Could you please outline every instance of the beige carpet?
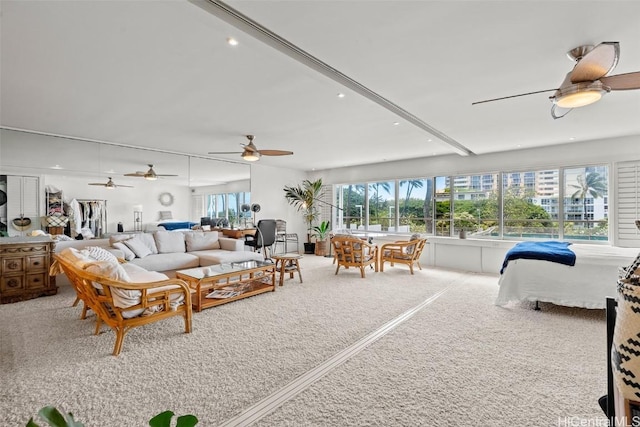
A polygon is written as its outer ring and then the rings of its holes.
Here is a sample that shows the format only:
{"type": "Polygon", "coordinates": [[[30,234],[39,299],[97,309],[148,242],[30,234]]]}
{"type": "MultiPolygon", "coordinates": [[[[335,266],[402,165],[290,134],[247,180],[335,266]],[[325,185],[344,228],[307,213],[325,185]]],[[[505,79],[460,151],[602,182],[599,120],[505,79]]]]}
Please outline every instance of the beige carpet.
{"type": "Polygon", "coordinates": [[[115,335],[110,331],[93,336],[94,319],[79,320],[80,309],[70,307],[74,297],[72,290],[62,286],[58,295],[0,307],[0,426],[21,426],[44,405],[54,405],[72,413],[88,426],[145,426],[150,417],[168,408],[179,414],[193,413],[204,427],[222,424],[408,310],[449,286],[449,290],[409,319],[275,409],[256,424],[265,426],[342,425],[398,426],[505,425],[555,426],[564,419],[603,420],[596,399],[606,392],[605,322],[603,312],[564,308],[542,304],[543,312],[532,311],[529,305],[514,304],[504,308],[492,305],[497,293],[497,277],[426,269],[411,276],[404,265],[376,274],[369,270],[365,280],[353,268],[335,275],[330,259],[306,255],[302,262],[304,283],[288,279],[277,291],[195,313],[193,334],[183,334],[179,318],[133,330],[126,336],[121,356],[111,356],[115,335]]]}

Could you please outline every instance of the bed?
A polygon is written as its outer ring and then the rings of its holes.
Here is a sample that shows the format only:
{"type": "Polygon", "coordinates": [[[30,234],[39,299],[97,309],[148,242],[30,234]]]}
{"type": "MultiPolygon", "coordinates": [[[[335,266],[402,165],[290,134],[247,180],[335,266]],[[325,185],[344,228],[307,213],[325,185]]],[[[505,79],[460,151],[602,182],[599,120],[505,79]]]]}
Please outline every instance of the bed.
{"type": "Polygon", "coordinates": [[[495,304],[501,306],[513,301],[550,302],[558,305],[598,309],[605,309],[606,297],[616,297],[616,284],[620,269],[630,266],[638,255],[639,248],[622,248],[609,246],[588,244],[573,244],[568,247],[575,253],[575,265],[572,266],[550,261],[534,259],[519,259],[509,260],[499,279],[499,292],[495,304]]]}

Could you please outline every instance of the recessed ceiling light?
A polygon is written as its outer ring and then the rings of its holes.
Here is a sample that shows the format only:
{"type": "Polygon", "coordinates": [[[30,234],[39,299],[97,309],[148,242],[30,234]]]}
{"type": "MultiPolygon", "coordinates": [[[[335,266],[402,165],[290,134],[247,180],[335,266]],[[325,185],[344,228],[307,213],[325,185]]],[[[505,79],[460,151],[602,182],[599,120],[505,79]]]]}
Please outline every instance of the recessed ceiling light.
{"type": "Polygon", "coordinates": [[[56,164],[56,165],[51,167],[51,169],[55,169],[58,170],[63,169],[60,165],[56,164]]]}
{"type": "Polygon", "coordinates": [[[569,140],[573,141],[573,140],[577,139],[574,137],[570,137],[569,140]]]}
{"type": "Polygon", "coordinates": [[[237,40],[236,39],[232,37],[228,37],[227,39],[227,43],[232,46],[237,46],[239,44],[237,40]]]}
{"type": "Polygon", "coordinates": [[[346,97],[345,96],[345,94],[343,93],[339,93],[338,92],[337,97],[342,98],[346,97]]]}
{"type": "Polygon", "coordinates": [[[434,141],[431,139],[426,140],[429,142],[430,142],[434,141]]]}
{"type": "Polygon", "coordinates": [[[394,122],[393,125],[396,126],[400,125],[400,123],[398,122],[394,122]]]}

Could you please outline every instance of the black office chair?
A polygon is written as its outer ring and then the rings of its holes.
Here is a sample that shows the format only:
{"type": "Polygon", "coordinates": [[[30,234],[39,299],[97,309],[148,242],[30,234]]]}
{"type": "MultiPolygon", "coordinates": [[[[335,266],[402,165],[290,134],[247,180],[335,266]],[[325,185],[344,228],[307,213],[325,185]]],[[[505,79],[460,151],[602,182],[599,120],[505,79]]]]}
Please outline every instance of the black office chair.
{"type": "Polygon", "coordinates": [[[207,225],[211,225],[211,218],[209,217],[201,217],[200,221],[200,225],[203,226],[207,225]]]}
{"type": "Polygon", "coordinates": [[[274,245],[276,238],[276,220],[270,219],[265,220],[260,220],[258,223],[256,232],[254,236],[248,235],[245,236],[245,245],[252,247],[259,252],[264,248],[264,260],[271,260],[268,250],[274,245]]]}

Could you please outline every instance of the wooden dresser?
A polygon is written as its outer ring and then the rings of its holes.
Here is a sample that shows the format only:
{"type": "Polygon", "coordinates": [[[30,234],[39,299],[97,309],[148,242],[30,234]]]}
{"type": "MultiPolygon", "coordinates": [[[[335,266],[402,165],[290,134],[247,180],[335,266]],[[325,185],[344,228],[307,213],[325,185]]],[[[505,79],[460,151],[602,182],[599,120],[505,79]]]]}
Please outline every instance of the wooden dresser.
{"type": "Polygon", "coordinates": [[[53,295],[57,293],[57,288],[54,277],[49,277],[49,268],[52,261],[52,256],[54,248],[54,242],[48,237],[9,237],[0,239],[0,304],[16,302],[45,295],[53,295]]]}

